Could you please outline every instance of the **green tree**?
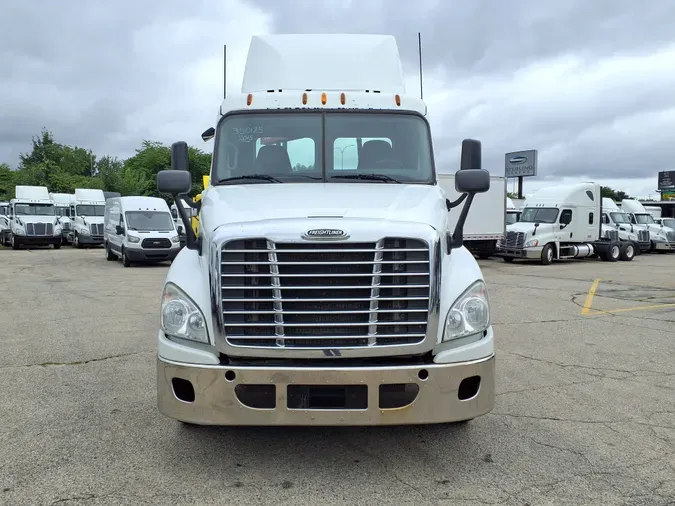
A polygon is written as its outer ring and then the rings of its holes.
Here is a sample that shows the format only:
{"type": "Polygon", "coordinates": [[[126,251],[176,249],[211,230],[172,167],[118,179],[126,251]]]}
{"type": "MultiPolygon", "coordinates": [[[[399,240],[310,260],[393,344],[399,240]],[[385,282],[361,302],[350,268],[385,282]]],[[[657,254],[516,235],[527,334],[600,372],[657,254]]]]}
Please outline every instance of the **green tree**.
{"type": "Polygon", "coordinates": [[[609,187],[601,186],[601,194],[603,198],[609,198],[616,202],[619,202],[625,199],[632,199],[629,195],[623,191],[619,190],[615,190],[609,187]]]}
{"type": "Polygon", "coordinates": [[[14,197],[15,177],[15,172],[11,170],[9,166],[5,163],[0,163],[0,200],[9,200],[14,197]]]}

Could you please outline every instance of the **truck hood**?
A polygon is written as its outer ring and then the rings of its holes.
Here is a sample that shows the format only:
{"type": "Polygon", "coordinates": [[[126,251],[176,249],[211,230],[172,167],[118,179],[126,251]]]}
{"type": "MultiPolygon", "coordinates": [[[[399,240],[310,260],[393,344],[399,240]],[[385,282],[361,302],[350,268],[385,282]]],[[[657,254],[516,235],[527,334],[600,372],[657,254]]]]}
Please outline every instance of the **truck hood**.
{"type": "Polygon", "coordinates": [[[46,216],[24,215],[17,215],[16,218],[20,219],[22,224],[31,223],[51,223],[55,225],[57,224],[56,220],[56,216],[46,216]]]}
{"type": "Polygon", "coordinates": [[[104,217],[102,216],[86,216],[82,218],[83,220],[87,225],[92,224],[100,224],[104,223],[104,217]]]}
{"type": "Polygon", "coordinates": [[[673,231],[673,229],[658,224],[652,223],[654,224],[648,224],[648,228],[651,234],[662,236],[666,236],[666,235],[669,231],[673,231]]]}
{"type": "MultiPolygon", "coordinates": [[[[223,223],[255,222],[265,220],[301,219],[311,217],[355,218],[431,224],[436,227],[443,226],[447,211],[442,190],[437,186],[375,183],[356,183],[258,184],[211,187],[202,194],[201,222],[206,231],[211,231],[223,223]]],[[[461,206],[451,212],[459,212],[461,206]]]]}
{"type": "MultiPolygon", "coordinates": [[[[531,234],[535,229],[535,223],[529,222],[519,222],[521,221],[511,224],[506,227],[507,232],[511,231],[516,232],[521,232],[527,234],[531,234]]],[[[554,224],[544,223],[540,223],[537,229],[537,233],[544,231],[551,231],[554,224]]]]}

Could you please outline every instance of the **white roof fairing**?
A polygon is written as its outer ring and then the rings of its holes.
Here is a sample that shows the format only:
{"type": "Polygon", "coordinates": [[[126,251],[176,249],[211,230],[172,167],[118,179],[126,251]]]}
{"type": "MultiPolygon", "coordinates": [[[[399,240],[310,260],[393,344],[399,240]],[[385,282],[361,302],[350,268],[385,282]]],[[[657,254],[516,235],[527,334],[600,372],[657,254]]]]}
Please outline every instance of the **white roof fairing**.
{"type": "Polygon", "coordinates": [[[389,35],[333,34],[277,34],[275,35],[253,36],[250,43],[241,90],[242,94],[275,90],[310,90],[337,91],[374,90],[386,93],[405,94],[404,80],[396,39],[389,35]]]}

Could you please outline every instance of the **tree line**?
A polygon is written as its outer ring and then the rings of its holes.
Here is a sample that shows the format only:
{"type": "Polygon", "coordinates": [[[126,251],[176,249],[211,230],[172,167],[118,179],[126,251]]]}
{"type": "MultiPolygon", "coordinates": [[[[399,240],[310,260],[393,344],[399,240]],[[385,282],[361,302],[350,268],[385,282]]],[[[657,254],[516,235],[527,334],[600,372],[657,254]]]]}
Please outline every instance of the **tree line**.
{"type": "MultiPolygon", "coordinates": [[[[0,163],[0,200],[8,200],[14,197],[15,186],[20,185],[46,186],[51,193],[74,193],[75,188],[88,188],[121,193],[123,195],[136,195],[168,197],[158,193],[156,189],[156,174],[161,170],[171,168],[171,148],[159,142],[144,140],[133,156],[123,159],[106,155],[98,157],[91,151],[78,146],[71,146],[56,142],[51,131],[43,128],[39,136],[33,137],[31,152],[20,154],[18,167],[13,171],[7,163],[0,163]]],[[[189,146],[189,168],[192,175],[192,197],[203,190],[203,175],[209,175],[211,160],[211,154],[189,146]]]]}

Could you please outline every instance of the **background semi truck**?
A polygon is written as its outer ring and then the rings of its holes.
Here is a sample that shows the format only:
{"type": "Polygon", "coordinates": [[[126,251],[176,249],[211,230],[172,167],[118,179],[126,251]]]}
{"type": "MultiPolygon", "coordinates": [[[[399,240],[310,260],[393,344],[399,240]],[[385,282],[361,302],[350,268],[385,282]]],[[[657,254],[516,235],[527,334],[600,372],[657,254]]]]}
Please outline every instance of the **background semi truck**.
{"type": "Polygon", "coordinates": [[[86,189],[76,188],[75,193],[74,202],[71,206],[71,232],[72,242],[75,247],[80,248],[86,245],[104,245],[104,223],[105,199],[104,192],[99,189],[86,189]]]}
{"type": "Polygon", "coordinates": [[[61,247],[62,240],[61,236],[62,230],[55,214],[54,204],[49,195],[47,187],[41,186],[34,186],[20,185],[15,187],[15,198],[10,200],[9,212],[10,216],[9,222],[11,230],[10,243],[14,250],[24,246],[41,246],[52,245],[57,249],[61,247]]]}
{"type": "MultiPolygon", "coordinates": [[[[464,243],[467,249],[482,259],[488,258],[497,252],[497,243],[504,237],[506,224],[506,191],[507,185],[505,177],[491,176],[490,188],[488,192],[475,196],[464,227],[464,243]]],[[[455,190],[455,176],[451,174],[438,174],[438,183],[450,200],[456,200],[461,194],[455,190]]],[[[452,215],[449,220],[449,226],[451,230],[456,226],[458,215],[452,215]]]]}
{"type": "MultiPolygon", "coordinates": [[[[176,207],[187,230],[187,243],[169,269],[164,286],[157,340],[157,383],[159,412],[185,423],[220,425],[347,425],[408,424],[466,421],[490,411],[494,405],[494,338],[486,286],[477,262],[463,244],[463,228],[475,196],[490,189],[489,173],[481,169],[480,142],[465,139],[454,184],[460,198],[451,202],[437,184],[426,105],[421,99],[406,93],[395,38],[372,35],[276,35],[252,38],[240,94],[230,94],[221,104],[214,131],[214,156],[209,183],[195,206],[199,208],[198,237],[190,226],[190,214],[181,204],[176,207]],[[350,144],[359,162],[347,170],[340,165],[339,149],[350,144]],[[447,222],[454,213],[457,226],[451,230],[447,222]]],[[[158,190],[179,200],[192,189],[186,142],[172,145],[172,168],[157,175],[158,190]]]]}

